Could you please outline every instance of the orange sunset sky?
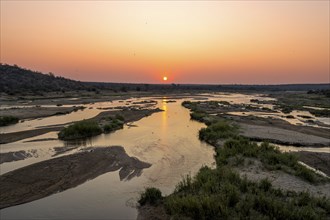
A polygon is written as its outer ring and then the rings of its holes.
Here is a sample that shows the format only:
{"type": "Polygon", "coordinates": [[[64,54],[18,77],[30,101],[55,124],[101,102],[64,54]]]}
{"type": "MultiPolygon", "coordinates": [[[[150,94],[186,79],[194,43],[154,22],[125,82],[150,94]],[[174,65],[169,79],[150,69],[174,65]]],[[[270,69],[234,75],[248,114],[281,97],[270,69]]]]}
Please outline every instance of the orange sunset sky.
{"type": "Polygon", "coordinates": [[[329,83],[329,1],[213,1],[207,2],[169,1],[144,2],[130,1],[119,2],[113,1],[1,1],[1,63],[15,64],[27,68],[83,81],[162,83],[163,76],[169,77],[166,83],[255,84],[302,83],[329,83]]]}

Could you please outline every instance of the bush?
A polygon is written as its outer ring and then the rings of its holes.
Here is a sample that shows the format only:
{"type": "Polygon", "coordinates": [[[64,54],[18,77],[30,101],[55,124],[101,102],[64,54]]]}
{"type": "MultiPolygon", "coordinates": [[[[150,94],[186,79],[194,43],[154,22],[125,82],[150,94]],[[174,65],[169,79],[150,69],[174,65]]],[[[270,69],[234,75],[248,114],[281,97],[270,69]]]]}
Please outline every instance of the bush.
{"type": "Polygon", "coordinates": [[[103,126],[103,129],[104,133],[109,133],[116,130],[123,128],[123,124],[124,124],[121,120],[115,119],[110,119],[110,122],[107,124],[103,126]]]}
{"type": "Polygon", "coordinates": [[[259,183],[260,190],[261,189],[264,191],[269,191],[271,189],[272,185],[270,181],[266,178],[267,179],[262,179],[259,183]]]}
{"type": "Polygon", "coordinates": [[[210,125],[206,128],[202,128],[199,132],[199,137],[200,139],[210,143],[214,143],[219,139],[224,139],[233,137],[237,136],[238,132],[238,127],[231,125],[228,122],[224,121],[219,121],[210,125]]]}
{"type": "Polygon", "coordinates": [[[17,117],[11,116],[0,116],[0,126],[6,126],[12,124],[18,123],[19,119],[17,117]]]}
{"type": "Polygon", "coordinates": [[[98,135],[102,133],[102,129],[99,126],[97,122],[88,120],[84,120],[82,121],[76,122],[73,124],[68,126],[68,127],[61,130],[58,135],[59,139],[64,140],[68,140],[81,139],[90,137],[98,135]]]}
{"type": "Polygon", "coordinates": [[[146,188],[145,192],[141,193],[140,199],[138,201],[139,204],[142,205],[148,204],[152,205],[156,205],[158,201],[159,202],[162,198],[162,195],[160,190],[156,188],[152,187],[150,188],[146,188]]]}
{"type": "Polygon", "coordinates": [[[190,113],[191,120],[192,119],[198,121],[203,122],[203,117],[207,116],[206,115],[205,113],[199,112],[194,112],[190,113]]]}
{"type": "Polygon", "coordinates": [[[115,117],[117,119],[123,122],[124,122],[124,117],[122,115],[118,114],[116,114],[115,117]]]}
{"type": "Polygon", "coordinates": [[[302,193],[288,192],[284,193],[279,189],[273,189],[271,183],[266,179],[256,182],[249,181],[245,178],[240,178],[238,174],[226,166],[219,166],[215,169],[211,169],[207,167],[203,167],[194,178],[187,176],[179,183],[174,193],[169,196],[164,198],[164,203],[167,213],[176,219],[227,219],[321,219],[325,219],[330,210],[330,203],[329,199],[323,198],[315,198],[306,192],[302,193]]]}

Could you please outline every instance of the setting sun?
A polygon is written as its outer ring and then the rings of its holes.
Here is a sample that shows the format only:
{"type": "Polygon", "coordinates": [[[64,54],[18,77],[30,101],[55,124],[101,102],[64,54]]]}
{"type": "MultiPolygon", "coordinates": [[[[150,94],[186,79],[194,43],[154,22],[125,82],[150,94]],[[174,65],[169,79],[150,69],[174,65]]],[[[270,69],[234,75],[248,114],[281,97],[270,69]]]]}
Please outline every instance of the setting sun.
{"type": "Polygon", "coordinates": [[[167,81],[168,78],[165,76],[163,78],[164,81],[167,81]]]}

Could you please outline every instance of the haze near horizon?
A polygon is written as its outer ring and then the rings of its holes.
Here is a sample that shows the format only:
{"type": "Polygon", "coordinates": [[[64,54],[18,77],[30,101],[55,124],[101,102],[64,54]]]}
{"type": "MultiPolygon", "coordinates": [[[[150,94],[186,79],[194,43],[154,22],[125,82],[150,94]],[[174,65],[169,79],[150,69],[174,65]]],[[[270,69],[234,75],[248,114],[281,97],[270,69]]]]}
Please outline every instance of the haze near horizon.
{"type": "Polygon", "coordinates": [[[82,81],[153,83],[162,83],[164,78],[167,77],[166,83],[225,84],[229,83],[246,84],[313,83],[329,83],[329,1],[250,1],[246,2],[234,1],[190,2],[184,1],[158,2],[74,1],[1,1],[1,63],[16,64],[27,68],[44,72],[52,72],[58,75],[82,81]]]}

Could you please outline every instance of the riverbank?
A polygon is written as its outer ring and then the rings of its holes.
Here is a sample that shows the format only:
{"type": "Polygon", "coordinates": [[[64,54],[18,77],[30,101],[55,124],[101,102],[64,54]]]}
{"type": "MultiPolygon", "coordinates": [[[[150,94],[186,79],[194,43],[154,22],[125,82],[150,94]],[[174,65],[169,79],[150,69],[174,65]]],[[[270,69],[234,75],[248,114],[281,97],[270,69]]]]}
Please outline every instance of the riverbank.
{"type": "MultiPolygon", "coordinates": [[[[329,218],[330,208],[330,179],[319,174],[299,163],[298,159],[294,154],[281,152],[270,144],[264,143],[260,145],[240,135],[247,128],[241,128],[237,122],[223,118],[219,115],[211,115],[201,112],[197,112],[195,107],[191,118],[207,123],[208,127],[200,130],[199,138],[215,146],[217,167],[213,169],[204,166],[196,176],[192,177],[188,175],[179,183],[173,193],[164,197],[159,193],[154,194],[157,189],[148,188],[141,196],[139,201],[141,205],[138,219],[208,219],[249,217],[254,218],[283,218],[287,219],[312,218],[320,219],[329,218]],[[161,217],[155,217],[158,211],[161,217]]],[[[279,135],[277,139],[282,139],[284,135],[279,135]]],[[[299,135],[298,139],[304,137],[299,135]]],[[[255,133],[260,133],[258,129],[255,133]]]]}
{"type": "Polygon", "coordinates": [[[34,106],[30,106],[28,107],[15,107],[3,109],[0,109],[0,116],[6,116],[8,115],[16,117],[20,119],[20,120],[31,119],[42,118],[51,116],[68,114],[74,111],[82,110],[85,108],[81,106],[63,107],[46,107],[34,106]]]}
{"type": "MultiPolygon", "coordinates": [[[[239,126],[241,135],[256,141],[268,141],[272,143],[295,146],[318,147],[326,147],[330,146],[330,142],[329,129],[327,128],[303,125],[298,125],[292,124],[283,119],[270,117],[260,117],[253,115],[242,114],[238,115],[234,115],[232,112],[234,107],[237,111],[250,112],[246,109],[246,105],[223,105],[223,102],[209,101],[202,102],[185,102],[183,105],[193,111],[192,117],[196,120],[206,123],[210,123],[215,120],[224,119],[231,121],[239,126]]],[[[268,112],[270,110],[265,110],[259,109],[260,114],[268,112]]]]}
{"type": "Polygon", "coordinates": [[[52,159],[33,164],[13,171],[0,176],[0,209],[33,201],[50,195],[59,192],[75,187],[102,174],[119,170],[119,176],[120,180],[129,179],[134,177],[140,175],[143,169],[149,168],[151,164],[146,163],[127,155],[123,147],[115,146],[114,147],[90,148],[82,152],[77,153],[52,159]]]}
{"type": "MultiPolygon", "coordinates": [[[[127,123],[136,121],[148,116],[156,112],[160,112],[162,110],[158,109],[141,109],[143,110],[135,109],[127,109],[123,110],[119,110],[105,111],[100,113],[96,116],[92,118],[88,119],[89,120],[94,120],[98,122],[100,122],[106,118],[109,117],[114,117],[119,114],[120,115],[124,117],[124,122],[127,123]]],[[[63,129],[68,123],[66,124],[53,125],[51,126],[42,128],[34,129],[23,131],[7,133],[0,134],[0,144],[5,144],[21,140],[28,138],[30,138],[54,131],[59,131],[63,129]]]]}

